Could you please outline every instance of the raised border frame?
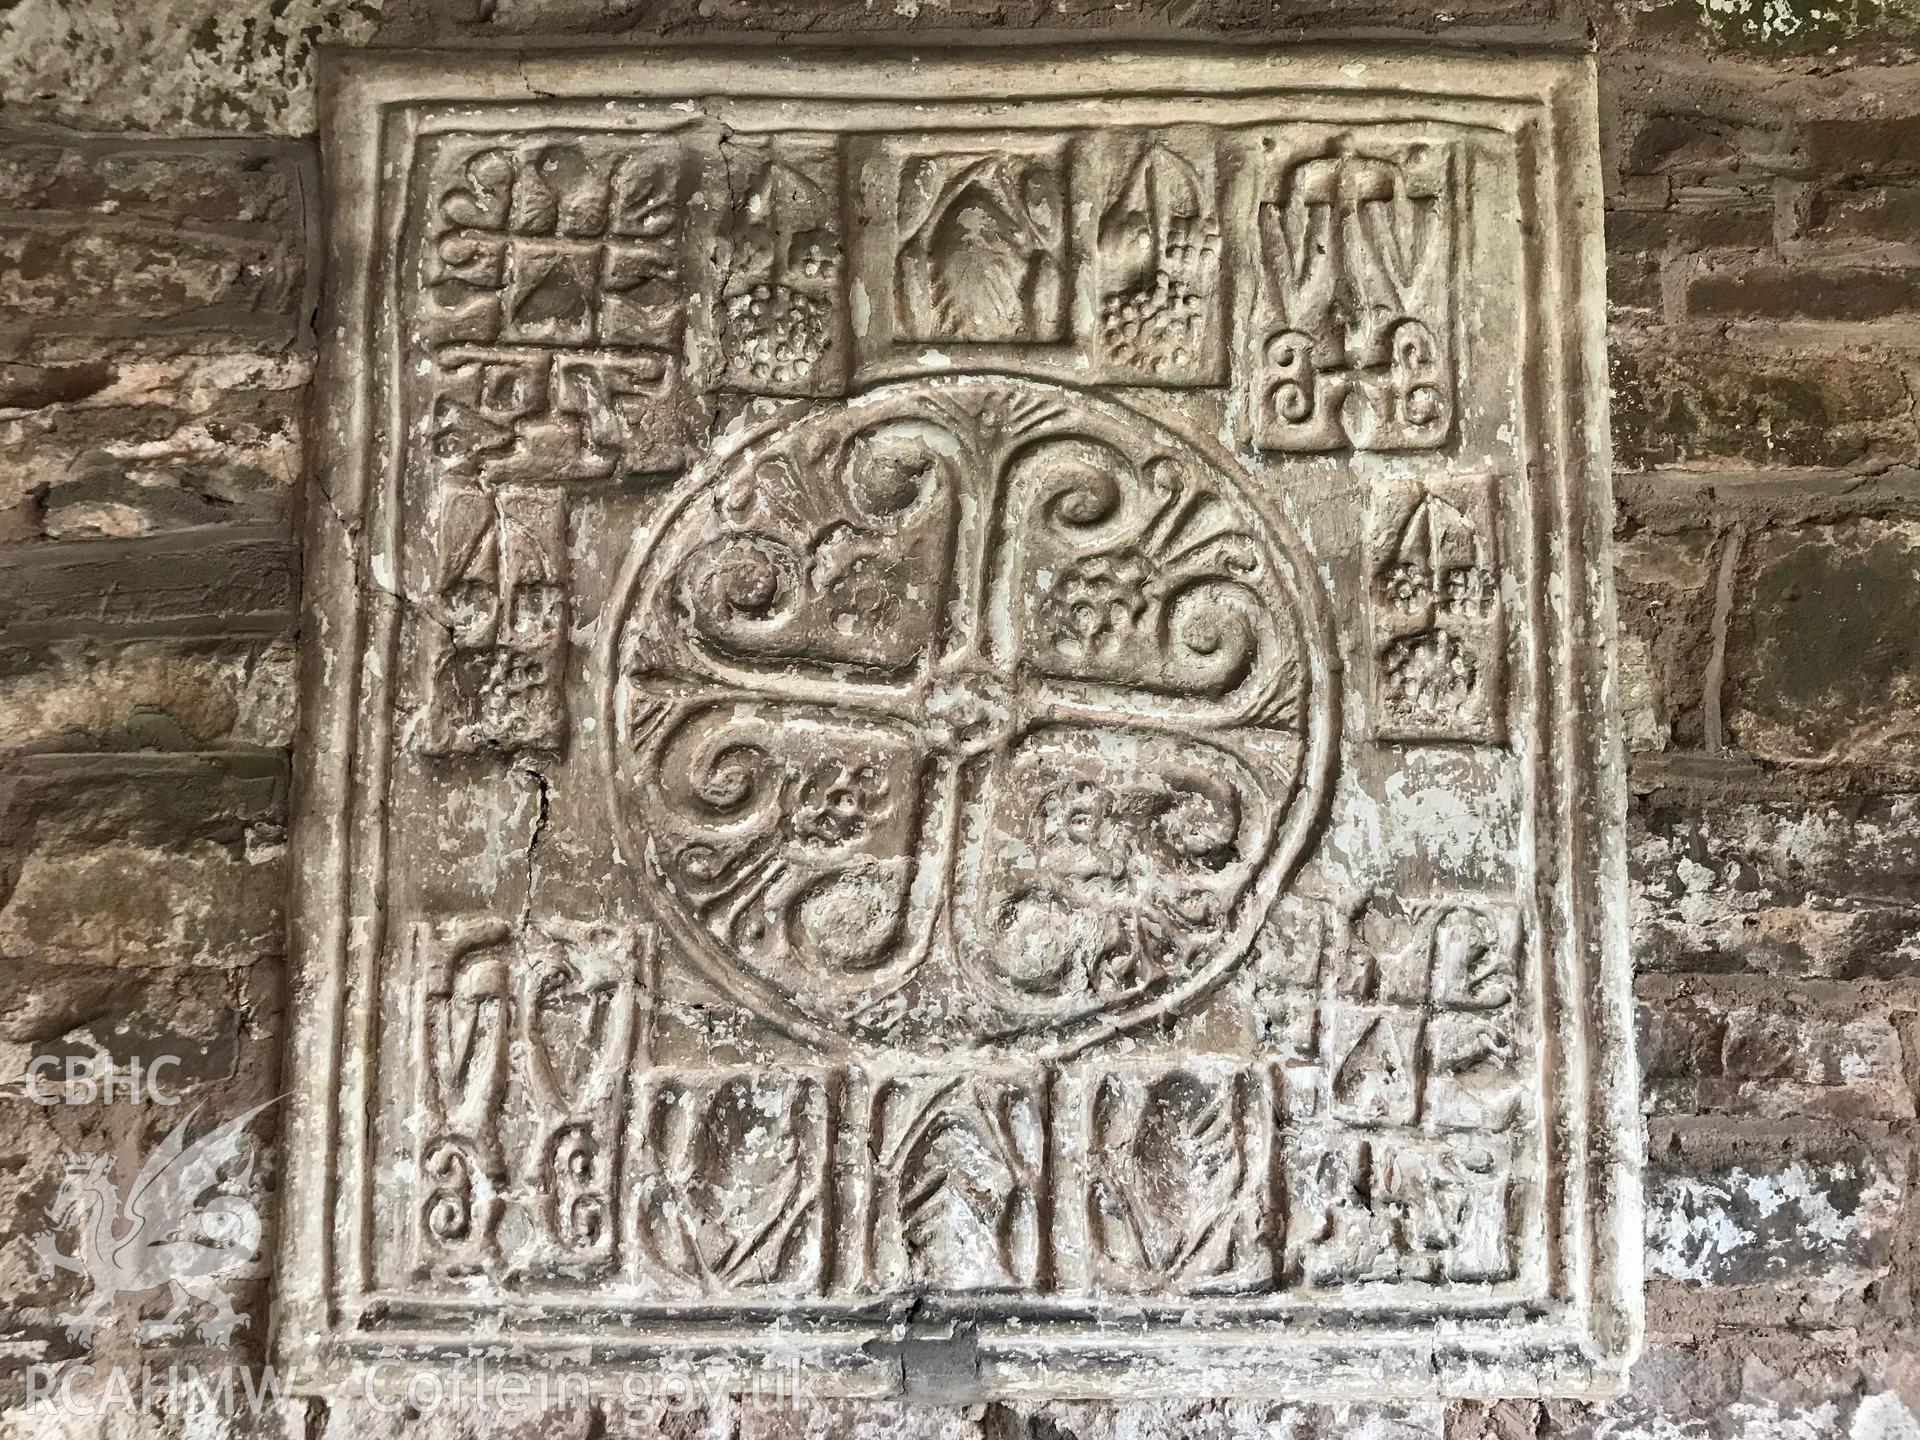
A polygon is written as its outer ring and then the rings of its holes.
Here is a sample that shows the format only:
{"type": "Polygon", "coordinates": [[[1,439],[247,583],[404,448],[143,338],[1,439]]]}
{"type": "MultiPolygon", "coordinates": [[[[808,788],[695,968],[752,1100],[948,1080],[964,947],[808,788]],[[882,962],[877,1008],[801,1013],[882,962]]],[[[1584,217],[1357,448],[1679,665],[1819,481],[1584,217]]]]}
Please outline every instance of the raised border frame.
{"type": "MultiPolygon", "coordinates": [[[[1530,131],[1536,163],[1520,176],[1538,225],[1527,303],[1537,322],[1523,408],[1536,419],[1534,480],[1552,513],[1541,530],[1558,604],[1545,607],[1547,784],[1541,801],[1563,816],[1564,934],[1550,977],[1548,1051],[1561,1062],[1544,1119],[1559,1140],[1547,1207],[1562,1303],[1553,1321],[1437,1319],[1426,1330],[1296,1325],[1192,1335],[1027,1333],[986,1322],[972,1338],[981,1397],[1202,1395],[1381,1399],[1618,1393],[1641,1338],[1640,1135],[1625,924],[1624,776],[1613,674],[1613,584],[1607,560],[1611,518],[1596,86],[1592,57],[1516,50],[1495,55],[1349,46],[964,49],[930,60],[895,49],[676,48],[502,52],[382,51],[327,54],[322,79],[322,153],[328,203],[325,307],[305,516],[305,631],[294,809],[292,1092],[273,1322],[275,1355],[297,1391],[324,1391],[372,1381],[374,1357],[438,1367],[471,1362],[472,1347],[403,1328],[364,1329],[367,1296],[336,1198],[367,1163],[346,1119],[363,1114],[370,969],[382,943],[383,897],[371,877],[382,865],[386,749],[359,743],[379,730],[388,699],[381,647],[401,608],[378,563],[391,542],[392,507],[378,503],[394,419],[384,410],[378,287],[402,217],[383,206],[381,170],[388,136],[416,107],[467,102],[531,105],[530,120],[570,101],[672,99],[735,92],[748,71],[756,104],[776,106],[826,98],[1060,101],[1141,94],[1390,96],[1504,103],[1530,131]]],[[[610,1392],[633,1369],[746,1356],[737,1338],[684,1321],[667,1333],[524,1334],[511,1353],[584,1360],[610,1392]]],[[[881,1325],[803,1344],[817,1394],[878,1396],[917,1388],[910,1342],[890,1344],[881,1325]]]]}

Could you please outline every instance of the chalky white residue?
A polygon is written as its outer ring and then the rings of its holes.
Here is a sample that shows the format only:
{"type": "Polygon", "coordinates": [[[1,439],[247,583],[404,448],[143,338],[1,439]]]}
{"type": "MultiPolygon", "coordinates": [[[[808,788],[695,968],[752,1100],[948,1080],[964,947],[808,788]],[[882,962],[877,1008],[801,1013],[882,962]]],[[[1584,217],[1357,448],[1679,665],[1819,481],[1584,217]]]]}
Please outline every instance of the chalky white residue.
{"type": "Polygon", "coordinates": [[[1896,1394],[1883,1392],[1864,1398],[1856,1409],[1848,1432],[1849,1440],[1920,1440],[1920,1419],[1896,1394]]]}
{"type": "Polygon", "coordinates": [[[1826,1167],[1827,1174],[1797,1159],[1774,1172],[1755,1174],[1735,1168],[1723,1184],[1687,1177],[1671,1181],[1650,1201],[1649,1270],[1682,1280],[1707,1281],[1715,1274],[1714,1260],[1761,1240],[1734,1220],[1731,1211],[1736,1197],[1763,1220],[1793,1206],[1796,1239],[1838,1247],[1852,1240],[1875,1213],[1885,1211],[1899,1200],[1899,1189],[1884,1175],[1861,1189],[1856,1208],[1843,1215],[1832,1202],[1831,1182],[1844,1178],[1837,1165],[1826,1167]]]}
{"type": "Polygon", "coordinates": [[[1668,1205],[1654,1208],[1650,1217],[1647,1260],[1649,1272],[1678,1279],[1705,1282],[1713,1273],[1712,1261],[1751,1242],[1757,1237],[1737,1224],[1723,1206],[1728,1197],[1716,1187],[1688,1178],[1671,1188],[1668,1205]]]}
{"type": "Polygon", "coordinates": [[[1452,791],[1432,784],[1413,788],[1405,771],[1388,776],[1385,787],[1391,833],[1403,840],[1402,849],[1420,848],[1444,869],[1472,874],[1479,869],[1478,854],[1484,837],[1482,824],[1473,809],[1452,791]]]}

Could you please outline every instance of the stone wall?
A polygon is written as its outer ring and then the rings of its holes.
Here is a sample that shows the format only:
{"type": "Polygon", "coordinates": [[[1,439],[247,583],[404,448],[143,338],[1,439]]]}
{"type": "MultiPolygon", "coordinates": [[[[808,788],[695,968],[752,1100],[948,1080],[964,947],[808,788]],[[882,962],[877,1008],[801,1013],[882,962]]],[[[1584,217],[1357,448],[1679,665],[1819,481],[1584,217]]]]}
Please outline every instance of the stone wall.
{"type": "MultiPolygon", "coordinates": [[[[285,979],[286,813],[304,414],[313,359],[320,193],[310,70],[321,44],[894,40],[920,48],[995,40],[1188,38],[1264,42],[1403,35],[1430,44],[1595,43],[1601,55],[1623,667],[1633,797],[1629,820],[1648,1149],[1648,1348],[1627,1398],[1603,1408],[1515,1403],[1363,1411],[1307,1406],[822,1407],[808,1414],[561,1415],[526,1434],[934,1435],[999,1440],[1102,1440],[1134,1435],[1627,1436],[1768,1440],[1920,1436],[1919,1229],[1913,1204],[1920,995],[1920,16],[1907,0],[1464,0],[1440,13],[1382,0],[1337,7],[1257,0],[19,0],[0,8],[0,1080],[0,1360],[0,1435],[223,1434],[182,1412],[59,1417],[26,1408],[27,1360],[80,1356],[59,1320],[77,1288],[35,1254],[67,1152],[145,1154],[192,1107],[230,1117],[280,1093],[285,979]],[[38,1105],[24,1092],[28,1062],[39,1056],[185,1057],[165,1082],[187,1105],[38,1105]]],[[[137,1340],[126,1322],[98,1333],[92,1362],[215,1367],[229,1356],[193,1340],[137,1340]]],[[[378,1434],[407,1420],[312,1404],[231,1433],[378,1434]]],[[[264,1282],[230,1355],[258,1360],[264,1282]]],[[[444,1409],[431,1422],[450,1435],[480,1423],[444,1409]]]]}

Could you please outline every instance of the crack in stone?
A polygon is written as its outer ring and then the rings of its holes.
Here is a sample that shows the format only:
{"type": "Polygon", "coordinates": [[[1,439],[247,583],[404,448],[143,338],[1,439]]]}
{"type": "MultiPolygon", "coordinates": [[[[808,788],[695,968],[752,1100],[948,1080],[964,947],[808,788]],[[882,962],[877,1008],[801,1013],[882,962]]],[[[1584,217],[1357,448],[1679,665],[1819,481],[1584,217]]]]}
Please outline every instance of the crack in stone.
{"type": "Polygon", "coordinates": [[[513,766],[514,772],[530,777],[538,787],[538,808],[534,826],[525,850],[526,883],[518,929],[523,933],[530,930],[536,880],[537,850],[551,826],[551,782],[543,771],[523,762],[513,766]]]}

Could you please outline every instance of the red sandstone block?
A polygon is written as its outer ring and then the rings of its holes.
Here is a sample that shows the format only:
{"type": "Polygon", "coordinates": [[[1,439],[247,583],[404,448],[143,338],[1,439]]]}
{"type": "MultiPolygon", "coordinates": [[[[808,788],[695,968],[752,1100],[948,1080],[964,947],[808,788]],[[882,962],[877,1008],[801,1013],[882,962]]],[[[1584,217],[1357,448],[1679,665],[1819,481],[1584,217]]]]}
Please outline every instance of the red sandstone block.
{"type": "Polygon", "coordinates": [[[1711,788],[1675,788],[1639,797],[1629,808],[1628,831],[1635,955],[1641,970],[1745,973],[1797,978],[1909,977],[1920,974],[1920,795],[1810,799],[1790,794],[1771,799],[1732,796],[1711,788]]]}
{"type": "MultiPolygon", "coordinates": [[[[1854,1135],[1828,1128],[1733,1133],[1724,1124],[1675,1130],[1659,1126],[1649,1138],[1645,1228],[1648,1276],[1684,1287],[1767,1287],[1791,1301],[1802,1297],[1829,1305],[1859,1293],[1889,1272],[1907,1195],[1906,1147],[1878,1133],[1854,1135]]],[[[1678,1304],[1677,1296],[1665,1295],[1665,1305],[1678,1304]]]]}
{"type": "Polygon", "coordinates": [[[1920,770],[1920,524],[1861,520],[1849,523],[1789,527],[1762,533],[1749,544],[1728,638],[1728,733],[1739,750],[1768,761],[1852,763],[1909,771],[1920,770]]]}
{"type": "Polygon", "coordinates": [[[1643,1110],[1650,1115],[1719,1114],[1770,1119],[1825,1115],[1840,1118],[1910,1118],[1915,1112],[1912,1086],[1906,1074],[1901,1038],[1885,1002],[1822,1000],[1774,986],[1679,977],[1677,981],[1643,982],[1637,1008],[1643,1110]]]}
{"type": "Polygon", "coordinates": [[[1749,466],[1832,467],[1870,466],[1920,457],[1912,403],[1897,362],[1871,355],[1770,353],[1736,348],[1682,332],[1664,331],[1646,338],[1621,336],[1610,348],[1614,458],[1620,469],[1643,470],[1672,465],[1698,466],[1733,460],[1749,466]]]}
{"type": "Polygon", "coordinates": [[[1686,302],[1690,314],[1705,317],[1860,322],[1907,316],[1920,309],[1920,266],[1855,267],[1763,264],[1710,271],[1694,278],[1687,287],[1686,302]]]}

